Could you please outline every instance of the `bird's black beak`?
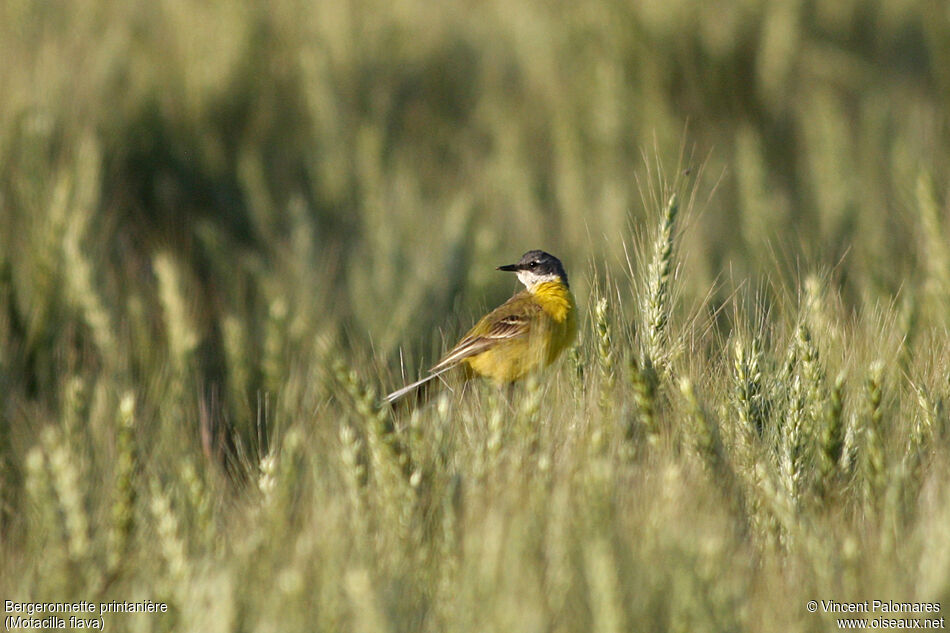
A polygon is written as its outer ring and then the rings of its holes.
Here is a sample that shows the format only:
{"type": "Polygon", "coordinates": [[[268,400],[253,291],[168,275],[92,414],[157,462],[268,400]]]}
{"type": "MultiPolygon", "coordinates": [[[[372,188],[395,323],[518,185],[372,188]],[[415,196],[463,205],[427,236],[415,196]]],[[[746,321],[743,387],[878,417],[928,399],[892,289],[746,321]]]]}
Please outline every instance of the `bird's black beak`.
{"type": "Polygon", "coordinates": [[[503,271],[507,271],[512,272],[520,270],[517,264],[511,264],[509,265],[504,265],[497,267],[497,270],[503,271]]]}

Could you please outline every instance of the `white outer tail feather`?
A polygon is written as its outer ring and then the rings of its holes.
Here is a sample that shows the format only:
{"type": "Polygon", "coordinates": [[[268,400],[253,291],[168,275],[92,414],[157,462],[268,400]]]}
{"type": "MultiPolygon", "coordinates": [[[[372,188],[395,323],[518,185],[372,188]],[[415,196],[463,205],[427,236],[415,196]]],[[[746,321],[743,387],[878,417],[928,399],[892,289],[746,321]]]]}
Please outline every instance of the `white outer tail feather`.
{"type": "Polygon", "coordinates": [[[385,403],[392,403],[424,384],[455,367],[458,363],[452,363],[454,364],[442,368],[417,381],[403,387],[391,393],[384,398],[385,403]]]}

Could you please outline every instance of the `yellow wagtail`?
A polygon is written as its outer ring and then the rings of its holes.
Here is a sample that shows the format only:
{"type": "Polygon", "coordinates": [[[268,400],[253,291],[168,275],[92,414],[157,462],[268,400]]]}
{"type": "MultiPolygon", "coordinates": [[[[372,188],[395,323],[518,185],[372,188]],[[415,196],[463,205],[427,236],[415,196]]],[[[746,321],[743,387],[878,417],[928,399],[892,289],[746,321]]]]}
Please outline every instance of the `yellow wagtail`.
{"type": "Polygon", "coordinates": [[[390,403],[464,362],[466,373],[474,373],[491,379],[500,385],[516,381],[535,369],[551,364],[574,339],[576,332],[575,301],[569,288],[567,275],[561,262],[554,256],[539,250],[526,252],[517,264],[499,266],[498,270],[515,272],[526,288],[480,319],[470,331],[429,371],[429,375],[388,395],[385,400],[390,403]]]}

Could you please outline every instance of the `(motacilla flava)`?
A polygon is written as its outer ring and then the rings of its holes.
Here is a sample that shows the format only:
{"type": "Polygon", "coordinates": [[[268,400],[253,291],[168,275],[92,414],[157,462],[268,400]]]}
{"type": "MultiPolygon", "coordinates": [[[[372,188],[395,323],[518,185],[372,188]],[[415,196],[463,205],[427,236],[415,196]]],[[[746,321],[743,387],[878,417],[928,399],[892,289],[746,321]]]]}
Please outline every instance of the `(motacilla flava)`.
{"type": "Polygon", "coordinates": [[[533,250],[526,252],[517,264],[499,266],[498,270],[515,272],[525,288],[485,316],[429,371],[429,375],[388,395],[384,400],[391,403],[429,381],[463,363],[470,372],[489,378],[500,385],[518,380],[534,370],[551,364],[574,339],[576,332],[575,302],[569,287],[567,275],[560,260],[544,251],[533,250]]]}

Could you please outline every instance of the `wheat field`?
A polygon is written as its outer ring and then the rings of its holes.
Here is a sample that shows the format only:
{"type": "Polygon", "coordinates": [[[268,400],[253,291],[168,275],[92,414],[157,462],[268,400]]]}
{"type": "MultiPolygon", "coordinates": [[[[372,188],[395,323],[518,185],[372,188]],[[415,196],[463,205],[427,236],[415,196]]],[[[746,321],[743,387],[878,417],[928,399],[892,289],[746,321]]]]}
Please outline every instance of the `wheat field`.
{"type": "Polygon", "coordinates": [[[112,631],[274,632],[315,631],[415,632],[832,631],[842,628],[835,605],[869,605],[870,628],[896,627],[887,617],[940,629],[950,597],[950,70],[950,9],[937,0],[556,1],[282,0],[59,3],[4,0],[0,8],[0,593],[9,629],[79,628],[63,605],[87,601],[98,624],[112,631]],[[510,296],[516,281],[493,269],[537,247],[563,259],[581,310],[578,342],[556,366],[507,390],[449,379],[418,399],[383,408],[381,396],[418,376],[484,312],[510,296]],[[932,605],[929,612],[900,613],[901,604],[932,605]]]}

